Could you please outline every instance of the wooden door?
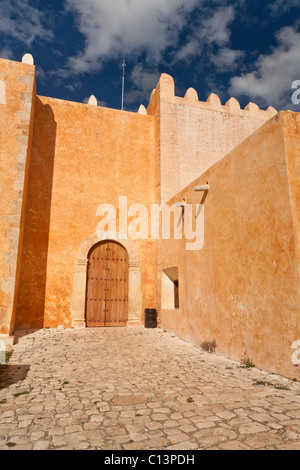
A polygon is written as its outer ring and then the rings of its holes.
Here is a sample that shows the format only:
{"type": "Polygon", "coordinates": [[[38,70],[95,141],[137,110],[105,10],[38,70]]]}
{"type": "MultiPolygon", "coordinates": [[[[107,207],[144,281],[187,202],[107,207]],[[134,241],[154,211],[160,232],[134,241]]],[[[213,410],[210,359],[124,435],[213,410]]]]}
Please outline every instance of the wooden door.
{"type": "Polygon", "coordinates": [[[128,317],[128,259],[127,252],[124,247],[115,242],[105,242],[94,247],[90,253],[89,260],[87,282],[86,319],[88,327],[117,327],[126,326],[128,317]]]}

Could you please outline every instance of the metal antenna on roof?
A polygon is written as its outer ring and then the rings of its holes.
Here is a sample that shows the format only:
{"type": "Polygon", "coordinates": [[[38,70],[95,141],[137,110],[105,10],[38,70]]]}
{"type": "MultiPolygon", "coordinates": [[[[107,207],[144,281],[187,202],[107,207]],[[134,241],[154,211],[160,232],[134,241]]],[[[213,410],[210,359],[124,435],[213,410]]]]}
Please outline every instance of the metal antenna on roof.
{"type": "Polygon", "coordinates": [[[121,109],[123,112],[124,108],[124,96],[125,80],[125,70],[126,66],[125,59],[123,59],[123,65],[122,63],[123,70],[122,87],[122,102],[121,109]]]}

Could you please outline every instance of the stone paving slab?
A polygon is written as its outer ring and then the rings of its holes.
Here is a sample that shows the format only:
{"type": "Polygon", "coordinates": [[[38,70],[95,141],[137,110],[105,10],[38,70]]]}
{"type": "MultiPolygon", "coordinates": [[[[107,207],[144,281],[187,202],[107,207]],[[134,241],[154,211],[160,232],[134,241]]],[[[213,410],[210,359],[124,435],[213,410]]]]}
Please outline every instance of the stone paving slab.
{"type": "Polygon", "coordinates": [[[102,329],[64,330],[47,329],[31,332],[18,332],[18,340],[8,365],[0,366],[0,450],[154,450],[201,450],[208,449],[231,450],[300,450],[300,383],[255,369],[245,369],[239,364],[216,355],[208,353],[159,329],[129,328],[102,329]]]}

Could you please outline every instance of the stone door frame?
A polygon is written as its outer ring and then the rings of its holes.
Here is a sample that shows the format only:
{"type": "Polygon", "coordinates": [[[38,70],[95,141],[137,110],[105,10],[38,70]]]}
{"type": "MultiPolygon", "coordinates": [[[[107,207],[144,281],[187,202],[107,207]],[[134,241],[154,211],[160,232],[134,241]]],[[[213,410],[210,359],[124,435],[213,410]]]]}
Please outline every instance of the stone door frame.
{"type": "Polygon", "coordinates": [[[86,321],[85,317],[86,303],[87,272],[88,262],[88,254],[93,246],[103,241],[112,241],[117,242],[123,246],[127,251],[128,255],[129,280],[128,281],[128,319],[127,326],[139,326],[141,321],[142,307],[141,274],[140,258],[135,245],[133,241],[120,239],[118,233],[116,238],[109,235],[101,237],[95,234],[82,242],[77,256],[74,280],[73,292],[71,304],[71,309],[72,327],[77,328],[86,328],[86,321]]]}

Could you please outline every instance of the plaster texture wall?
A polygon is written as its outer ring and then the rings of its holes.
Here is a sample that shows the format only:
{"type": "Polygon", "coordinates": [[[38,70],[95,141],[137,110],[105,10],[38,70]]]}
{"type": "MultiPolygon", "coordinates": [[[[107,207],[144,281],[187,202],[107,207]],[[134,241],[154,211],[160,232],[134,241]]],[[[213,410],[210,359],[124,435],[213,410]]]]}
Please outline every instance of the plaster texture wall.
{"type": "Polygon", "coordinates": [[[1,85],[0,108],[0,201],[0,334],[8,335],[12,333],[14,327],[15,311],[15,301],[17,294],[22,248],[27,187],[28,180],[27,176],[30,163],[30,157],[33,122],[33,112],[36,93],[35,86],[35,70],[33,66],[25,65],[15,62],[0,59],[0,81],[1,85]]]}
{"type": "Polygon", "coordinates": [[[184,98],[175,96],[175,87],[173,78],[163,73],[157,88],[153,91],[147,113],[155,116],[159,130],[160,196],[162,201],[165,202],[195,179],[195,175],[200,175],[228,153],[268,120],[278,112],[270,106],[266,111],[260,110],[256,104],[250,103],[242,110],[237,100],[232,97],[223,107],[217,95],[213,94],[208,97],[207,102],[200,102],[196,91],[191,88],[187,91],[184,98]]]}
{"type": "MultiPolygon", "coordinates": [[[[128,196],[128,207],[137,203],[149,205],[154,199],[154,119],[148,116],[42,97],[37,97],[27,205],[25,234],[22,261],[21,286],[18,298],[16,327],[55,327],[59,325],[72,326],[71,316],[75,276],[82,243],[95,235],[100,218],[95,215],[99,204],[111,204],[118,210],[120,196],[128,196]]],[[[155,266],[154,241],[138,240],[136,244],[140,262],[142,290],[141,321],[143,309],[155,304],[155,287],[153,282],[155,266]]],[[[91,247],[87,246],[86,258],[91,247]]]]}
{"type": "Polygon", "coordinates": [[[300,300],[299,270],[300,260],[300,123],[298,114],[289,112],[277,114],[273,107],[263,112],[252,102],[243,110],[233,97],[223,107],[214,93],[205,103],[199,101],[195,90],[189,89],[183,98],[175,97],[173,77],[163,74],[151,97],[148,108],[141,107],[137,114],[43,97],[35,95],[35,66],[0,59],[0,218],[0,334],[9,335],[17,328],[27,328],[84,326],[85,283],[88,251],[99,239],[96,234],[99,217],[96,213],[100,204],[112,204],[116,210],[116,228],[119,233],[119,197],[126,196],[128,205],[142,204],[147,208],[150,222],[150,205],[168,200],[170,205],[185,199],[187,203],[204,203],[204,247],[197,251],[186,251],[186,240],[128,240],[123,243],[128,252],[131,283],[129,324],[143,323],[143,309],[158,307],[162,327],[200,346],[203,341],[216,341],[218,352],[237,360],[249,356],[258,367],[292,377],[297,375],[291,361],[292,343],[300,339],[299,322],[300,300]],[[177,267],[179,272],[179,309],[161,310],[162,270],[177,267]],[[194,192],[194,186],[208,182],[211,188],[206,195],[194,192]]]}
{"type": "MultiPolygon", "coordinates": [[[[194,187],[209,182],[210,187],[204,203],[204,247],[197,251],[185,251],[185,240],[168,242],[160,240],[158,252],[158,274],[170,266],[179,266],[180,306],[179,310],[161,310],[161,323],[162,327],[199,346],[204,342],[216,341],[218,353],[238,361],[245,358],[251,359],[257,367],[293,378],[300,378],[299,373],[292,363],[292,343],[300,339],[299,228],[299,191],[300,119],[297,113],[283,112],[273,118],[190,185],[169,201],[170,205],[185,198],[186,202],[192,204],[203,202],[203,193],[195,192],[194,187]]],[[[158,307],[161,293],[158,288],[158,307]]]]}

